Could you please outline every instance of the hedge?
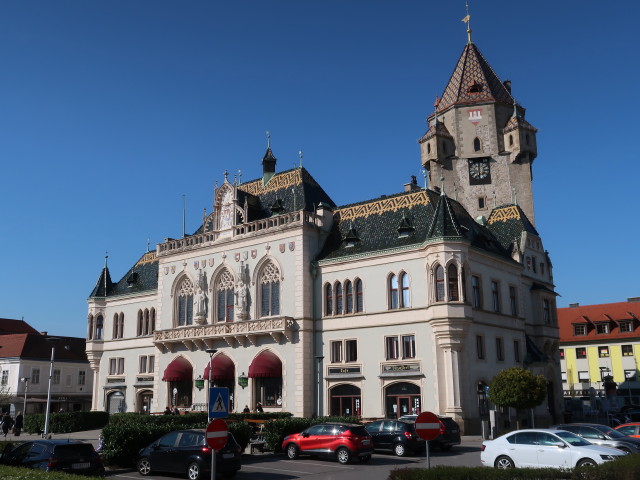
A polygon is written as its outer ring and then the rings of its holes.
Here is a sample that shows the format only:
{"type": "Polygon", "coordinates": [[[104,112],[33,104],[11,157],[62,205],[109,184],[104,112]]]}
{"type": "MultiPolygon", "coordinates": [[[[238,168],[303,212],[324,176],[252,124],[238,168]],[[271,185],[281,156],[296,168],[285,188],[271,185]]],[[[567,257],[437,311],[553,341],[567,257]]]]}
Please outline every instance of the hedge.
{"type": "MultiPolygon", "coordinates": [[[[206,411],[179,415],[146,415],[135,413],[120,413],[112,415],[109,424],[102,430],[103,440],[102,453],[106,464],[126,467],[136,465],[138,451],[170,431],[184,429],[205,429],[208,423],[206,411]]],[[[272,418],[283,418],[290,417],[291,413],[231,414],[225,420],[229,426],[229,430],[234,436],[243,450],[248,445],[252,432],[252,426],[242,420],[246,418],[265,420],[272,418]]]]}
{"type": "Polygon", "coordinates": [[[557,479],[576,480],[636,480],[640,478],[640,454],[632,454],[617,460],[608,462],[597,466],[563,470],[557,469],[499,469],[483,467],[450,467],[438,466],[431,469],[407,468],[397,469],[390,472],[389,480],[522,480],[553,480],[557,479]]]}
{"type": "Polygon", "coordinates": [[[46,472],[42,470],[4,466],[0,466],[0,478],[4,480],[94,480],[97,478],[79,475],[74,475],[58,472],[46,472]]]}
{"type": "MultiPolygon", "coordinates": [[[[109,424],[109,415],[107,412],[95,411],[83,411],[79,412],[51,413],[49,420],[49,432],[54,433],[67,433],[81,431],[100,429],[109,424]]],[[[45,418],[45,414],[29,414],[24,416],[24,430],[29,433],[37,433],[44,430],[45,418]]]]}

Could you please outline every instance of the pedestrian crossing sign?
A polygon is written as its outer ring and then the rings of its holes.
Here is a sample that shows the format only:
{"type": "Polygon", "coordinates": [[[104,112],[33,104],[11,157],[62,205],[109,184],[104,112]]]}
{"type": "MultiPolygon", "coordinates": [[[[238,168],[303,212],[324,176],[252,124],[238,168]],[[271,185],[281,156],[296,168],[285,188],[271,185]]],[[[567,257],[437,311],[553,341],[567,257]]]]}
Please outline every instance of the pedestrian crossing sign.
{"type": "Polygon", "coordinates": [[[228,416],[229,412],[229,389],[222,387],[211,387],[209,390],[209,418],[224,418],[228,416]]]}

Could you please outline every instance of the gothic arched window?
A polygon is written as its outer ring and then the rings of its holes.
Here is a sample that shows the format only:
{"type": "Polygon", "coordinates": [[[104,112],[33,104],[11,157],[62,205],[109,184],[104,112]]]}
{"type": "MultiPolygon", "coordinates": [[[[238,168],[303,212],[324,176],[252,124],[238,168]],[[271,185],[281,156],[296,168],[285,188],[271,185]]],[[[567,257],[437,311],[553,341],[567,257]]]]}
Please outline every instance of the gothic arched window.
{"type": "Polygon", "coordinates": [[[194,290],[192,281],[186,276],[179,284],[177,291],[177,303],[176,314],[177,318],[175,324],[179,326],[193,325],[193,312],[194,290]]]}
{"type": "Polygon", "coordinates": [[[326,284],[325,289],[325,316],[329,316],[333,314],[333,286],[330,284],[326,284]]]}
{"type": "Polygon", "coordinates": [[[96,318],[95,339],[96,340],[102,340],[103,330],[103,328],[104,324],[102,315],[98,315],[96,318]]]}
{"type": "Polygon", "coordinates": [[[389,279],[389,293],[390,309],[395,309],[399,308],[398,285],[398,278],[396,274],[392,274],[389,279]]]}
{"type": "Polygon", "coordinates": [[[400,300],[401,303],[400,308],[409,308],[410,304],[409,277],[407,273],[404,272],[400,274],[400,287],[401,291],[400,300]]]}
{"type": "Polygon", "coordinates": [[[345,306],[345,313],[349,314],[354,312],[353,311],[353,286],[351,281],[347,280],[345,283],[345,301],[346,299],[345,306]]]}
{"type": "Polygon", "coordinates": [[[356,300],[355,305],[355,311],[358,312],[363,312],[363,285],[361,280],[360,279],[356,279],[354,283],[355,283],[356,300]]]}
{"type": "Polygon", "coordinates": [[[480,139],[477,137],[475,137],[473,143],[473,148],[475,152],[477,152],[481,151],[482,147],[480,139]]]}
{"type": "Polygon", "coordinates": [[[234,278],[228,270],[224,270],[220,275],[216,284],[216,289],[217,293],[216,300],[217,304],[216,315],[216,321],[221,322],[232,322],[234,318],[234,278]]]}
{"type": "Polygon", "coordinates": [[[437,302],[441,302],[445,300],[444,270],[443,270],[442,266],[438,265],[435,270],[435,297],[437,302]]]}
{"type": "Polygon", "coordinates": [[[272,262],[266,264],[262,270],[259,282],[260,286],[260,302],[261,310],[260,315],[261,317],[279,315],[280,313],[280,273],[278,269],[272,262]]]}
{"type": "Polygon", "coordinates": [[[92,340],[93,338],[93,332],[94,320],[92,315],[89,315],[88,322],[88,327],[87,338],[88,340],[92,340]]]}
{"type": "Polygon", "coordinates": [[[336,307],[335,312],[336,315],[342,315],[343,311],[343,293],[342,284],[338,281],[335,286],[336,307]]]}
{"type": "Polygon", "coordinates": [[[458,276],[458,272],[457,268],[455,264],[450,264],[447,270],[448,282],[448,296],[450,301],[458,301],[459,299],[458,276]]]}

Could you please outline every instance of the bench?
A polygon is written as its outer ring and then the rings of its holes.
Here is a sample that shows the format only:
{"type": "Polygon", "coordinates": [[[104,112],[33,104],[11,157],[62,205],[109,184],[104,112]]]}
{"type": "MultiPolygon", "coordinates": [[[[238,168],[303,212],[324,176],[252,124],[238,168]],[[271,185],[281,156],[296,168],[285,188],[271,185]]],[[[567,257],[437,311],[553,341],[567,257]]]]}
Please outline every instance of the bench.
{"type": "Polygon", "coordinates": [[[244,421],[248,423],[252,426],[253,434],[251,438],[249,443],[250,449],[250,453],[253,454],[257,452],[262,453],[266,444],[263,430],[265,421],[261,420],[247,419],[245,417],[244,421]]]}

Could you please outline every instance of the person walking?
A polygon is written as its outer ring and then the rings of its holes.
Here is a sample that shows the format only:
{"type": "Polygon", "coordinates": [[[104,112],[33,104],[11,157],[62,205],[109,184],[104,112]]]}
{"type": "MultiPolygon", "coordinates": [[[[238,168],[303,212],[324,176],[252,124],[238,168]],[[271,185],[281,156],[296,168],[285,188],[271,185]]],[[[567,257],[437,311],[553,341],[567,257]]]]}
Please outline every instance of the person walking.
{"type": "Polygon", "coordinates": [[[263,408],[261,402],[257,402],[256,408],[256,412],[259,413],[263,413],[263,408]]]}
{"type": "Polygon", "coordinates": [[[7,411],[5,411],[2,417],[2,421],[1,426],[4,437],[6,438],[9,431],[13,425],[13,421],[7,411]]]}
{"type": "Polygon", "coordinates": [[[23,427],[23,415],[21,411],[19,411],[15,418],[14,428],[14,432],[15,436],[19,436],[23,427]]]}

